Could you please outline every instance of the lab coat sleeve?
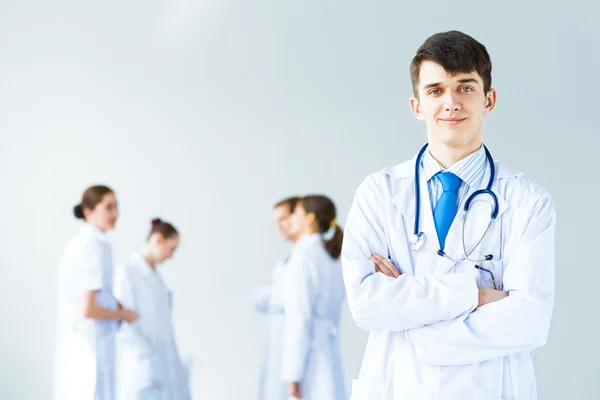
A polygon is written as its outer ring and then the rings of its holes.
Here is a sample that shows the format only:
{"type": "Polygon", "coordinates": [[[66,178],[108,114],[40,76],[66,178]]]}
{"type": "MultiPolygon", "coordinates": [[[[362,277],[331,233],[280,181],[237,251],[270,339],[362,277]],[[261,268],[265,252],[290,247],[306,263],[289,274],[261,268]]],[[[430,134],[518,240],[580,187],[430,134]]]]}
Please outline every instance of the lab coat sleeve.
{"type": "MultiPolygon", "coordinates": [[[[263,283],[257,288],[253,291],[250,297],[251,303],[256,312],[264,314],[268,313],[272,295],[273,289],[273,285],[270,283],[263,283]]],[[[271,280],[274,274],[277,269],[277,265],[271,275],[271,280]]]]}
{"type": "Polygon", "coordinates": [[[80,257],[81,272],[82,280],[81,278],[82,291],[86,292],[102,290],[104,287],[104,273],[101,254],[102,250],[101,245],[89,244],[84,247],[80,257]]]}
{"type": "MultiPolygon", "coordinates": [[[[138,320],[132,323],[122,322],[118,333],[119,339],[123,341],[123,344],[134,351],[141,358],[146,358],[152,356],[152,347],[150,343],[143,334],[137,321],[144,316],[138,316],[138,320]]],[[[136,303],[136,299],[130,274],[129,274],[127,265],[121,265],[116,270],[114,284],[114,294],[119,303],[125,308],[131,309],[137,312],[138,308],[136,303]]]]}
{"type": "Polygon", "coordinates": [[[409,331],[406,337],[415,347],[418,360],[426,364],[444,366],[470,364],[540,347],[546,343],[554,304],[555,272],[555,211],[550,197],[546,196],[536,202],[519,242],[504,272],[503,289],[510,295],[499,301],[482,306],[468,315],[456,319],[409,331]]]}
{"type": "Polygon", "coordinates": [[[283,357],[282,362],[282,381],[287,382],[302,382],[305,374],[310,353],[313,330],[313,309],[316,292],[315,270],[313,265],[309,260],[298,258],[288,266],[289,270],[285,279],[285,291],[284,306],[285,310],[284,323],[283,357]]]}
{"type": "Polygon", "coordinates": [[[256,312],[263,314],[269,312],[269,307],[272,291],[272,285],[270,284],[264,283],[254,290],[250,298],[252,305],[256,312]]]}
{"type": "MultiPolygon", "coordinates": [[[[380,204],[368,178],[360,186],[357,191],[346,222],[342,253],[343,272],[349,306],[352,315],[358,326],[365,331],[377,330],[400,331],[446,320],[451,320],[462,314],[472,311],[478,304],[478,289],[472,278],[464,274],[437,276],[430,275],[414,276],[404,274],[395,279],[376,272],[374,263],[369,259],[373,252],[385,256],[389,254],[386,240],[385,223],[380,204]]],[[[407,246],[403,243],[399,246],[407,246]]]]}

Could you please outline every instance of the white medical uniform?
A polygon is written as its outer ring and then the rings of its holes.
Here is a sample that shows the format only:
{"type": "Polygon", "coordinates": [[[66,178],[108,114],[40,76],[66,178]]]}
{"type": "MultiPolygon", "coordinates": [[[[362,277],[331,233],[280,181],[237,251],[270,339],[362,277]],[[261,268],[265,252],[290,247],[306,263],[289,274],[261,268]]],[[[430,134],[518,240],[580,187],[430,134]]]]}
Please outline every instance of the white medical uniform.
{"type": "Polygon", "coordinates": [[[133,323],[122,323],[117,335],[119,360],[118,369],[118,392],[120,400],[188,400],[190,396],[185,367],[181,361],[175,341],[171,310],[171,298],[170,293],[159,273],[148,264],[141,254],[135,253],[128,263],[117,266],[115,278],[115,296],[124,307],[132,309],[138,313],[138,319],[133,323]]]}
{"type": "MultiPolygon", "coordinates": [[[[415,159],[370,175],[358,188],[346,224],[342,258],[345,282],[351,313],[359,326],[370,333],[359,377],[353,383],[351,400],[415,400],[434,399],[537,400],[533,360],[534,350],[546,343],[553,308],[555,255],[554,248],[555,214],[551,198],[542,188],[523,175],[495,161],[496,173],[492,189],[499,201],[499,214],[482,242],[473,252],[472,258],[493,253],[493,266],[488,261],[481,266],[493,269],[502,290],[510,294],[507,298],[478,308],[478,285],[491,286],[469,260],[455,263],[437,255],[439,247],[427,185],[422,172],[420,186],[420,225],[427,238],[419,251],[413,251],[410,245],[415,219],[415,195],[414,176],[415,159]],[[396,279],[377,273],[369,258],[374,251],[388,258],[403,275],[396,279]]],[[[466,241],[468,248],[481,236],[490,218],[491,200],[490,196],[481,196],[471,205],[466,228],[466,241]]],[[[445,251],[455,258],[463,255],[461,236],[462,220],[460,216],[466,198],[477,189],[486,188],[490,174],[489,164],[479,186],[470,188],[448,233],[445,251]]]]}
{"type": "Polygon", "coordinates": [[[345,297],[344,286],[340,261],[332,258],[326,250],[321,235],[313,234],[302,237],[294,246],[289,262],[285,280],[284,301],[285,314],[284,319],[284,338],[282,372],[281,376],[284,382],[300,382],[303,400],[346,400],[338,333],[339,329],[341,306],[345,297]]]}
{"type": "Polygon", "coordinates": [[[272,273],[270,283],[262,285],[253,292],[251,299],[254,309],[259,313],[268,316],[268,323],[267,334],[260,374],[259,388],[257,400],[288,400],[288,394],[287,388],[281,377],[283,345],[284,313],[284,289],[285,275],[287,270],[286,261],[278,262],[272,273]]]}
{"type": "Polygon", "coordinates": [[[55,400],[113,400],[115,396],[115,334],[119,321],[100,321],[83,318],[83,308],[85,293],[91,291],[98,291],[96,302],[99,306],[117,310],[117,302],[113,296],[113,265],[111,245],[107,240],[106,235],[91,225],[84,224],[78,235],[70,242],[62,256],[59,267],[57,343],[55,362],[55,400]]]}

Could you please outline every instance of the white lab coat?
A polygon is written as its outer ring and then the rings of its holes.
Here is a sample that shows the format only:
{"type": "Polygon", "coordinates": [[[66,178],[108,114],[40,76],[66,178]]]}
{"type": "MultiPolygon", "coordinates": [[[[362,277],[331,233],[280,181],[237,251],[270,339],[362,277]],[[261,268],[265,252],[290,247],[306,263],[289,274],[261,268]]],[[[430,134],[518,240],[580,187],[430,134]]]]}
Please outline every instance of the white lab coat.
{"type": "Polygon", "coordinates": [[[115,296],[124,307],[132,309],[138,313],[138,320],[131,324],[123,322],[117,334],[119,362],[118,367],[118,389],[119,399],[126,400],[186,400],[190,398],[189,390],[185,368],[179,356],[175,342],[171,311],[171,298],[170,293],[159,273],[150,267],[141,254],[135,253],[128,262],[117,267],[115,278],[115,296]]]}
{"type": "Polygon", "coordinates": [[[283,261],[276,264],[271,276],[271,282],[263,284],[253,292],[251,299],[254,309],[261,314],[268,316],[268,327],[265,347],[261,367],[258,396],[258,400],[288,400],[288,392],[285,384],[281,379],[283,343],[284,313],[284,286],[285,276],[287,269],[286,265],[283,261]]]}
{"type": "MultiPolygon", "coordinates": [[[[552,200],[545,191],[526,177],[497,162],[493,191],[499,200],[499,214],[482,243],[473,253],[472,257],[493,253],[496,278],[510,297],[478,308],[478,285],[490,286],[470,261],[455,264],[436,254],[439,248],[426,181],[421,177],[421,229],[428,238],[418,252],[411,250],[409,240],[413,233],[415,215],[414,160],[370,175],[358,189],[347,220],[342,254],[344,275],[351,313],[359,326],[370,333],[359,377],[353,383],[352,400],[475,399],[530,400],[537,399],[533,360],[534,349],[546,343],[554,301],[554,246],[555,214],[552,200]],[[396,279],[375,272],[369,257],[373,251],[388,257],[403,275],[396,279]]],[[[486,195],[473,203],[467,220],[466,241],[469,246],[480,237],[490,217],[491,199],[486,195]]],[[[446,239],[446,251],[455,258],[461,255],[462,204],[446,239]]],[[[489,165],[478,189],[486,187],[490,174],[489,165]]]]}
{"type": "Polygon", "coordinates": [[[284,382],[300,382],[303,400],[346,400],[338,333],[341,307],[345,294],[340,261],[332,258],[326,251],[321,235],[314,234],[302,237],[294,246],[288,263],[285,281],[284,302],[285,313],[284,320],[284,338],[282,372],[281,376],[284,382]]]}
{"type": "Polygon", "coordinates": [[[112,293],[113,277],[113,266],[111,245],[107,240],[106,235],[89,224],[84,224],[77,236],[68,245],[62,256],[59,266],[57,343],[55,357],[55,390],[54,395],[56,400],[111,400],[115,398],[115,334],[119,321],[97,321],[83,317],[83,304],[85,292],[98,291],[96,303],[101,306],[112,309],[117,309],[117,303],[112,293]]]}

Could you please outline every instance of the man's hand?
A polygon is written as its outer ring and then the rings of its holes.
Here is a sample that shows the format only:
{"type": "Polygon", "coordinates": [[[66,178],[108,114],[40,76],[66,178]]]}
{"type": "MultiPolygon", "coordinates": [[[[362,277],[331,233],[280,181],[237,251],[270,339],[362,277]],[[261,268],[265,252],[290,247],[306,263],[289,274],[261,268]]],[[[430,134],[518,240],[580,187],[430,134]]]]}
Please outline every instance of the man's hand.
{"type": "Polygon", "coordinates": [[[369,260],[373,261],[376,267],[376,272],[379,272],[393,278],[397,278],[401,275],[393,264],[387,259],[376,253],[373,253],[369,260]]]}
{"type": "Polygon", "coordinates": [[[287,388],[290,396],[291,396],[298,399],[302,399],[302,397],[300,387],[300,383],[296,382],[288,382],[287,384],[287,388]]]}
{"type": "Polygon", "coordinates": [[[501,300],[506,297],[508,297],[508,293],[498,290],[491,288],[480,286],[478,286],[479,292],[479,300],[478,307],[482,306],[489,303],[501,300]]]}

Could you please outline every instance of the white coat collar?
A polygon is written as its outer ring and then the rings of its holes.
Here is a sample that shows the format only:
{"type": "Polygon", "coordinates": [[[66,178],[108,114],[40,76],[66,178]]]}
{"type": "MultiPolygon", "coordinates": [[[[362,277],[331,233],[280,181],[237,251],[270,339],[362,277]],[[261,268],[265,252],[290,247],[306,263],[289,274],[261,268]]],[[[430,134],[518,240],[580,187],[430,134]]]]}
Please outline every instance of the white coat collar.
{"type": "Polygon", "coordinates": [[[312,233],[314,234],[309,234],[301,237],[294,245],[294,249],[306,248],[311,246],[311,245],[320,240],[322,240],[322,238],[321,234],[317,233],[312,233]]]}
{"type": "Polygon", "coordinates": [[[156,272],[145,259],[142,254],[138,252],[139,253],[134,253],[131,258],[131,261],[134,266],[141,272],[143,276],[147,276],[155,274],[156,272]]]}
{"type": "Polygon", "coordinates": [[[81,227],[80,232],[83,234],[91,236],[98,239],[103,242],[107,242],[109,241],[106,233],[103,232],[89,223],[84,223],[81,227]]]}

